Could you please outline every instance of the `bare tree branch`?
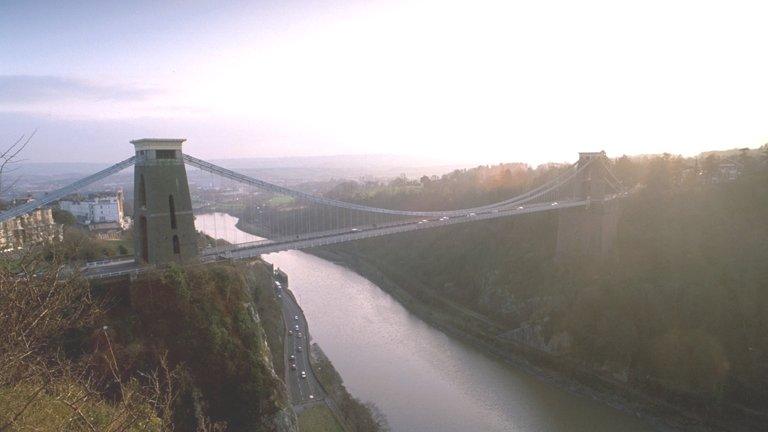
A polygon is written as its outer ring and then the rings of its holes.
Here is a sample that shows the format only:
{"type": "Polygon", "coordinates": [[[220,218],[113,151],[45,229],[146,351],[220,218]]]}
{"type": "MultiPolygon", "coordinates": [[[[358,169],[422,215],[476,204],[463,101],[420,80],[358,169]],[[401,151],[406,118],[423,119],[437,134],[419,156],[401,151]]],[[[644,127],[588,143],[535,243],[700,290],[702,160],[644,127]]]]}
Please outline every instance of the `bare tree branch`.
{"type": "Polygon", "coordinates": [[[24,134],[10,146],[5,149],[0,151],[0,197],[11,190],[15,185],[18,179],[12,182],[10,186],[5,186],[4,176],[15,171],[18,168],[12,168],[13,165],[23,161],[19,156],[28,145],[37,132],[37,128],[27,138],[24,134]]]}

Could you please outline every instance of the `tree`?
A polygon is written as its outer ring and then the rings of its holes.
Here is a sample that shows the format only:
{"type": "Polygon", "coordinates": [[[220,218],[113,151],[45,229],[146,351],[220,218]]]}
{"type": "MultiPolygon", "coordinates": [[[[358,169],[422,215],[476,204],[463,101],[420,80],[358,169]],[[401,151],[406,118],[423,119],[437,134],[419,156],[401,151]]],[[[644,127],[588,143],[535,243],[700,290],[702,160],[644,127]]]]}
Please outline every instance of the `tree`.
{"type": "Polygon", "coordinates": [[[112,346],[114,337],[109,328],[100,326],[102,312],[101,303],[92,297],[90,284],[76,273],[65,270],[65,263],[57,259],[46,261],[35,251],[29,251],[8,265],[0,267],[0,350],[0,431],[20,430],[125,431],[141,430],[158,431],[170,429],[171,407],[174,396],[171,382],[176,378],[162,355],[159,370],[146,373],[141,380],[124,376],[112,346]],[[91,335],[96,342],[95,352],[74,359],[65,354],[67,345],[78,331],[91,335]]]}
{"type": "Polygon", "coordinates": [[[626,155],[619,157],[616,161],[613,168],[614,173],[625,187],[631,187],[635,185],[639,179],[638,171],[638,167],[636,163],[626,155]]]}
{"type": "Polygon", "coordinates": [[[702,170],[705,177],[706,182],[710,182],[719,175],[719,156],[713,153],[706,156],[702,164],[702,170]]]}
{"type": "Polygon", "coordinates": [[[674,179],[672,158],[670,154],[665,153],[661,156],[655,157],[649,161],[645,179],[645,183],[649,192],[657,193],[669,190],[674,183],[674,179]]]}
{"type": "Polygon", "coordinates": [[[18,158],[21,153],[27,146],[37,132],[35,131],[28,136],[23,135],[10,146],[0,152],[0,198],[12,189],[16,182],[16,180],[10,182],[6,181],[6,176],[19,168],[14,166],[14,165],[24,160],[18,158]]]}
{"type": "Polygon", "coordinates": [[[76,218],[69,211],[58,209],[54,209],[52,212],[54,221],[59,224],[66,226],[71,226],[76,224],[77,222],[76,218]]]}
{"type": "Polygon", "coordinates": [[[768,142],[761,147],[762,153],[762,158],[764,163],[768,163],[768,142]]]}

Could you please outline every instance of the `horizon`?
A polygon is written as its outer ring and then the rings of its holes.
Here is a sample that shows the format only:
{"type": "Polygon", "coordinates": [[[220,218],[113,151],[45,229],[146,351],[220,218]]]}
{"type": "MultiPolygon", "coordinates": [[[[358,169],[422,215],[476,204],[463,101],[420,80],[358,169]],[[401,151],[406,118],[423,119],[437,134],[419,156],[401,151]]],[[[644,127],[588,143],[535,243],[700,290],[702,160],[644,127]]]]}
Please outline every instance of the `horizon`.
{"type": "MultiPolygon", "coordinates": [[[[310,160],[352,158],[396,158],[418,164],[404,166],[409,168],[449,166],[462,165],[468,167],[487,166],[507,164],[526,164],[532,167],[548,164],[565,164],[573,162],[568,160],[547,160],[533,164],[520,160],[509,160],[465,162],[466,161],[432,158],[428,156],[421,156],[406,154],[384,153],[349,153],[345,154],[300,155],[290,156],[255,156],[224,158],[214,156],[211,160],[219,163],[257,161],[263,162],[283,160],[287,161],[306,159],[310,160]]],[[[737,147],[700,150],[687,154],[664,151],[656,153],[639,153],[605,154],[609,159],[617,159],[622,157],[637,158],[661,156],[667,153],[673,157],[694,158],[703,157],[711,153],[718,153],[735,152],[743,150],[760,151],[760,146],[752,147],[737,147]]],[[[38,161],[26,159],[19,161],[19,165],[53,165],[57,164],[66,165],[110,165],[116,161],[38,161]]],[[[604,151],[599,149],[594,151],[604,151]]],[[[578,151],[574,154],[578,155],[578,151]]]]}

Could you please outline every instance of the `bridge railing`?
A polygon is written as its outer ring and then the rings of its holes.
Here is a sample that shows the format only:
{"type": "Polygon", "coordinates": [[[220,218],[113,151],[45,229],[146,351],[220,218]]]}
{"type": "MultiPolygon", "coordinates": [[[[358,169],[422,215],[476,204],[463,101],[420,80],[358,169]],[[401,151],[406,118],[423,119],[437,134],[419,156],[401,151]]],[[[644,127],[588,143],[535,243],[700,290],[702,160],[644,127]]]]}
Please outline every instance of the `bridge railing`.
{"type": "Polygon", "coordinates": [[[565,185],[588,166],[591,162],[573,170],[574,165],[559,176],[532,190],[512,198],[500,202],[477,207],[453,210],[433,211],[415,211],[387,209],[346,202],[315,195],[277,185],[241,174],[189,155],[185,153],[184,158],[185,163],[216,175],[244,184],[277,194],[300,199],[326,206],[369,213],[414,217],[429,217],[458,216],[464,214],[475,213],[492,208],[509,207],[530,202],[545,195],[557,190],[565,185]]]}

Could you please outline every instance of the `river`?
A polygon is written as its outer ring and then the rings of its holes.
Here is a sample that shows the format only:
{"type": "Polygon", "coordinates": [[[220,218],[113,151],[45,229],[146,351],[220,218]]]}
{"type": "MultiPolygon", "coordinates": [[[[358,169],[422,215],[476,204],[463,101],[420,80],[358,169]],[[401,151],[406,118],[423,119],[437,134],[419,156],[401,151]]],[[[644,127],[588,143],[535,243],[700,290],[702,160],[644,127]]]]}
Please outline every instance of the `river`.
{"type": "MultiPolygon", "coordinates": [[[[313,340],[319,344],[343,378],[350,393],[362,401],[371,401],[382,410],[394,432],[426,432],[511,431],[530,432],[557,431],[580,432],[616,431],[629,432],[654,430],[651,426],[633,416],[613,409],[600,402],[576,395],[534,377],[445,334],[425,323],[372,282],[344,267],[300,251],[288,251],[264,255],[263,259],[286,271],[289,277],[289,285],[306,315],[313,340]]],[[[259,239],[236,228],[237,219],[224,213],[196,215],[196,227],[233,243],[259,239]]]]}

